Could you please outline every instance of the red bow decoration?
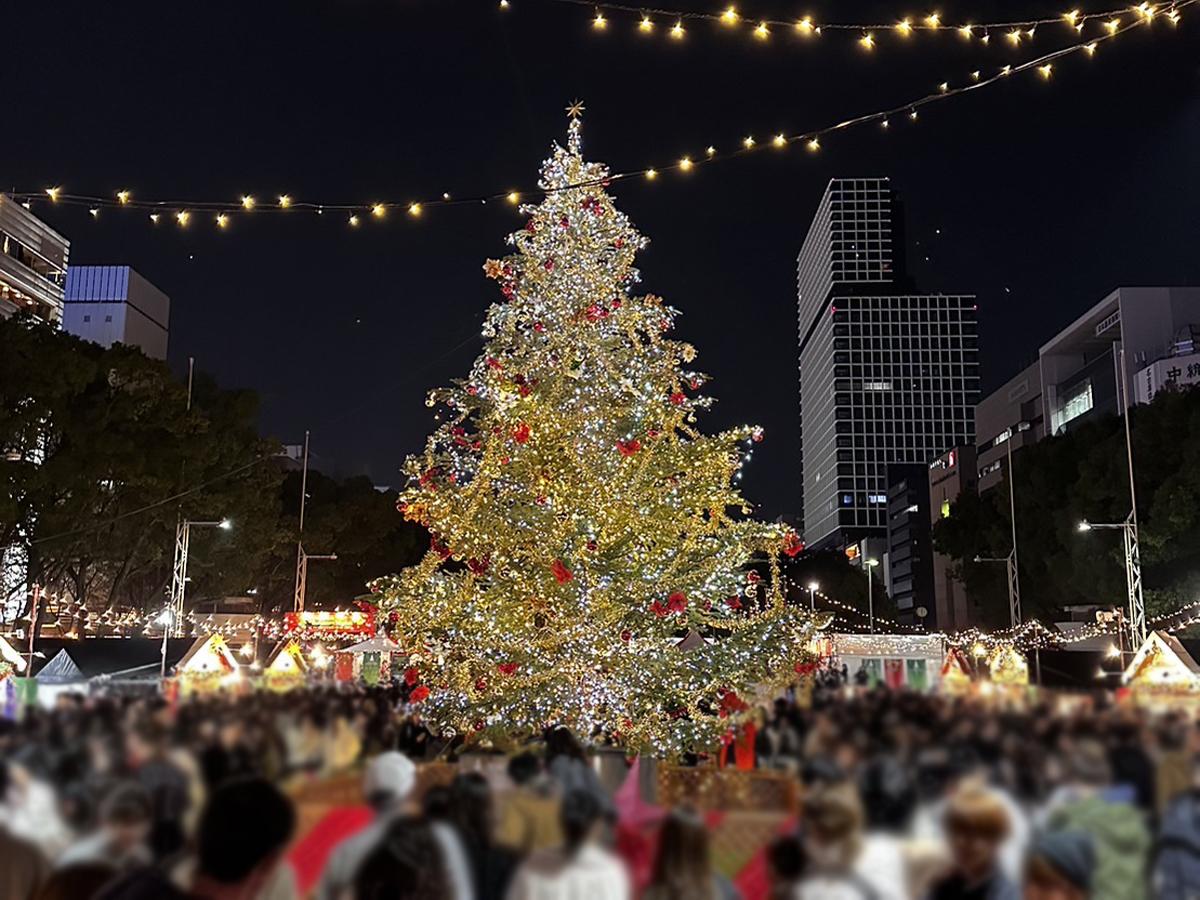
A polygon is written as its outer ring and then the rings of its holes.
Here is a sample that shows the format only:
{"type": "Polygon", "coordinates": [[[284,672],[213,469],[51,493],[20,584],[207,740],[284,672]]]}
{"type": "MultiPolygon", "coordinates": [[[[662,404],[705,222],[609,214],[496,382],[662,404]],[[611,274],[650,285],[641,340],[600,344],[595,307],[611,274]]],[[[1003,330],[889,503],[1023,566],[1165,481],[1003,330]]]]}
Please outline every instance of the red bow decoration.
{"type": "Polygon", "coordinates": [[[430,692],[428,687],[422,685],[414,688],[409,696],[409,701],[412,703],[419,703],[425,700],[429,696],[430,692]]]}
{"type": "Polygon", "coordinates": [[[667,597],[667,608],[674,613],[681,613],[685,611],[687,606],[687,600],[686,595],[682,592],[674,592],[667,597]]]}
{"type": "Polygon", "coordinates": [[[741,600],[736,596],[731,596],[725,599],[726,606],[734,610],[738,610],[742,608],[741,600]]]}
{"type": "Polygon", "coordinates": [[[794,557],[800,553],[805,549],[805,543],[794,533],[790,533],[785,539],[782,548],[783,552],[789,557],[794,557]]]}
{"type": "Polygon", "coordinates": [[[551,567],[551,570],[556,580],[560,584],[564,584],[571,581],[574,577],[572,572],[567,568],[561,560],[555,560],[551,567]]]}
{"type": "Polygon", "coordinates": [[[650,607],[656,616],[660,618],[665,617],[669,611],[668,607],[657,599],[652,602],[650,607]]]}
{"type": "Polygon", "coordinates": [[[519,664],[512,662],[497,664],[497,670],[501,673],[507,676],[510,676],[516,672],[519,664]]]}
{"type": "Polygon", "coordinates": [[[490,557],[486,556],[481,559],[475,558],[468,559],[467,565],[470,571],[476,575],[481,575],[485,573],[489,567],[490,563],[490,557]]]}
{"type": "Polygon", "coordinates": [[[678,391],[671,394],[669,398],[670,402],[674,405],[682,405],[686,398],[683,393],[678,391]]]}
{"type": "Polygon", "coordinates": [[[530,436],[531,430],[528,424],[522,422],[512,429],[512,436],[515,441],[520,444],[527,442],[530,436]]]}
{"type": "Polygon", "coordinates": [[[451,550],[446,544],[442,542],[435,536],[431,536],[430,543],[431,550],[438,554],[443,559],[448,559],[451,554],[451,550]]]}
{"type": "Polygon", "coordinates": [[[417,684],[419,680],[419,670],[416,668],[409,668],[405,670],[404,677],[406,685],[411,687],[417,684]]]}
{"type": "Polygon", "coordinates": [[[617,441],[617,447],[622,456],[629,457],[637,453],[641,446],[640,442],[636,439],[630,439],[629,441],[617,441]]]}

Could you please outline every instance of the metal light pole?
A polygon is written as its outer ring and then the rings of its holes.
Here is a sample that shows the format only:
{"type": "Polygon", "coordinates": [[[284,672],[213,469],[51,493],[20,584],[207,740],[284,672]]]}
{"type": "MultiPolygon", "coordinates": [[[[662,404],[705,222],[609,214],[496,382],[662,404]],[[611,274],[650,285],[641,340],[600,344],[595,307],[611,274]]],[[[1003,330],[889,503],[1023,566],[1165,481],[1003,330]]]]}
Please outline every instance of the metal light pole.
{"type": "Polygon", "coordinates": [[[297,548],[297,557],[293,608],[295,612],[304,612],[306,596],[307,566],[309,560],[337,560],[336,554],[313,555],[306,552],[303,546],[303,532],[307,492],[307,479],[310,432],[306,430],[305,435],[302,471],[302,481],[297,548]]]}
{"type": "Polygon", "coordinates": [[[1119,354],[1120,391],[1126,444],[1131,506],[1130,512],[1123,522],[1102,524],[1084,521],[1079,524],[1080,531],[1089,531],[1093,529],[1120,529],[1122,534],[1127,581],[1128,625],[1132,645],[1131,650],[1135,652],[1145,642],[1147,635],[1140,557],[1130,417],[1131,413],[1125,363],[1125,352],[1122,347],[1119,354]]]}
{"type": "Polygon", "coordinates": [[[810,592],[810,610],[815,612],[815,592],[819,589],[819,585],[815,581],[808,584],[808,589],[810,592]]]}
{"type": "Polygon", "coordinates": [[[868,587],[869,629],[870,634],[874,634],[876,630],[873,603],[873,586],[872,569],[880,564],[877,559],[864,559],[864,569],[867,575],[868,587]]]}
{"type": "Polygon", "coordinates": [[[181,518],[177,526],[172,582],[169,605],[176,637],[183,637],[182,626],[183,622],[190,538],[190,528],[195,527],[217,527],[227,531],[233,524],[228,518],[217,521],[193,521],[181,518]]]}
{"type": "Polygon", "coordinates": [[[1012,461],[1012,442],[1017,431],[1013,430],[1007,442],[1007,478],[1009,485],[1010,502],[1011,540],[1011,549],[1007,562],[1007,569],[1009,588],[1010,624],[1014,629],[1022,623],[1022,615],[1020,602],[1019,579],[1017,553],[1017,538],[1015,512],[1015,498],[1014,473],[1012,461]]]}

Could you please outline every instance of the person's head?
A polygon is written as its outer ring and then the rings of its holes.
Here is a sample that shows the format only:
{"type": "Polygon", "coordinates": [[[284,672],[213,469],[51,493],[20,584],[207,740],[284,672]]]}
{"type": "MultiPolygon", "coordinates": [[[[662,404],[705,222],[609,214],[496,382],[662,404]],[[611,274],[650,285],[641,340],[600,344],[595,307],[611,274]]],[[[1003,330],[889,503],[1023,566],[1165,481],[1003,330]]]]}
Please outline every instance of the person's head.
{"type": "Polygon", "coordinates": [[[378,812],[394,809],[403,804],[410,794],[415,782],[416,770],[414,764],[404,755],[394,751],[387,751],[376,756],[369,761],[365,770],[363,786],[365,799],[370,806],[378,812]]]}
{"type": "Polygon", "coordinates": [[[451,800],[454,820],[461,832],[479,845],[489,845],[492,828],[492,802],[491,791],[486,778],[477,772],[470,772],[456,776],[450,786],[451,800]]]}
{"type": "Polygon", "coordinates": [[[127,852],[146,842],[152,825],[153,811],[150,796],[144,788],[135,782],[123,782],[113,786],[101,802],[99,810],[99,823],[110,843],[119,852],[127,852]]]}
{"type": "Polygon", "coordinates": [[[213,792],[201,816],[198,829],[198,872],[202,876],[226,887],[240,886],[247,895],[253,895],[266,880],[291,837],[296,822],[292,802],[269,781],[255,777],[229,779],[213,792]]]}
{"type": "Polygon", "coordinates": [[[799,839],[793,835],[786,835],[778,838],[769,845],[766,852],[766,859],[773,891],[777,894],[791,896],[789,888],[799,882],[805,872],[806,856],[803,845],[799,839]]]}
{"type": "Polygon", "coordinates": [[[355,876],[353,897],[358,900],[422,900],[450,895],[449,884],[441,860],[440,851],[428,826],[416,818],[402,817],[392,822],[382,840],[360,865],[355,876]]]}
{"type": "Polygon", "coordinates": [[[564,838],[565,847],[569,855],[574,855],[592,835],[596,825],[603,815],[599,801],[587,791],[577,789],[569,791],[563,796],[560,807],[560,822],[564,838]]]}
{"type": "Polygon", "coordinates": [[[960,871],[972,877],[982,877],[994,868],[1000,847],[1007,836],[1011,825],[1007,811],[997,794],[981,784],[969,783],[963,785],[951,795],[944,816],[945,830],[955,864],[960,871]]]}
{"type": "Polygon", "coordinates": [[[819,866],[830,868],[845,867],[851,865],[860,847],[864,816],[857,790],[849,782],[813,790],[804,802],[805,850],[810,859],[819,866]]]}
{"type": "Polygon", "coordinates": [[[584,757],[583,749],[570,729],[564,726],[557,726],[547,730],[545,734],[546,752],[546,760],[552,760],[559,756],[565,756],[580,759],[584,757]]]}
{"type": "Polygon", "coordinates": [[[519,786],[529,784],[540,774],[541,766],[537,757],[533,753],[525,752],[512,757],[509,761],[507,768],[507,774],[514,784],[519,786]]]}
{"type": "Polygon", "coordinates": [[[1095,864],[1094,846],[1090,835],[1078,830],[1044,834],[1035,839],[1028,854],[1025,872],[1024,900],[1085,900],[1090,897],[1095,864]]]}
{"type": "Polygon", "coordinates": [[[424,793],[421,800],[421,807],[424,817],[433,821],[451,821],[453,814],[453,802],[449,786],[443,785],[432,785],[424,793]]]}
{"type": "Polygon", "coordinates": [[[707,895],[711,877],[708,853],[708,834],[703,822],[694,810],[681,808],[672,811],[663,823],[653,869],[652,884],[661,889],[665,895],[675,900],[707,895]]]}
{"type": "Polygon", "coordinates": [[[1111,770],[1108,756],[1103,745],[1099,741],[1089,738],[1085,738],[1076,742],[1070,751],[1069,767],[1071,778],[1078,785],[1095,788],[1105,788],[1111,781],[1111,770]]]}

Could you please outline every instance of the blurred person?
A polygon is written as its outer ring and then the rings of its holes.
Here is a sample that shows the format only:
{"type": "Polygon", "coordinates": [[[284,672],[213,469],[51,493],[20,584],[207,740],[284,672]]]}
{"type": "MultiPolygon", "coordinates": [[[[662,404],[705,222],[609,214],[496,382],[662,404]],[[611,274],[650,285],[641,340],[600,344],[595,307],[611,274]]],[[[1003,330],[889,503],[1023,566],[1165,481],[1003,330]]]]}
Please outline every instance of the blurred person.
{"type": "Polygon", "coordinates": [[[798,731],[787,716],[787,702],[781,699],[776,701],[771,717],[763,716],[763,723],[758,733],[756,751],[761,764],[765,768],[795,771],[801,747],[801,741],[798,731]]]}
{"type": "Polygon", "coordinates": [[[449,890],[447,896],[456,900],[474,900],[474,885],[471,864],[464,837],[460,831],[456,818],[455,802],[449,787],[444,785],[436,785],[429,788],[422,799],[422,809],[423,815],[440,850],[449,890]]]}
{"type": "Polygon", "coordinates": [[[148,867],[124,877],[100,892],[98,900],[277,900],[294,900],[296,890],[290,884],[290,868],[280,864],[295,827],[295,813],[291,801],[269,782],[256,776],[228,780],[213,792],[200,818],[194,859],[172,871],[159,867],[148,867]]]}
{"type": "Polygon", "coordinates": [[[890,836],[864,833],[864,813],[856,790],[852,784],[845,783],[815,790],[805,798],[802,820],[803,826],[802,840],[807,861],[804,874],[794,894],[796,900],[903,900],[908,896],[906,866],[900,843],[890,836]]]}
{"type": "Polygon", "coordinates": [[[490,787],[482,775],[473,772],[457,775],[449,788],[453,820],[463,844],[471,871],[475,894],[481,900],[502,900],[518,860],[514,852],[496,843],[493,837],[494,825],[490,787]]]}
{"type": "Polygon", "coordinates": [[[359,867],[353,881],[352,890],[338,895],[346,900],[430,900],[454,896],[451,885],[440,855],[438,844],[429,826],[414,817],[401,816],[388,821],[386,830],[359,867]]]}
{"type": "Polygon", "coordinates": [[[56,869],[87,864],[107,866],[112,873],[148,864],[154,859],[148,843],[153,823],[153,813],[149,793],[137,782],[128,781],[114,784],[100,804],[97,826],[92,832],[65,849],[55,862],[56,869]]]}
{"type": "Polygon", "coordinates": [[[558,845],[563,840],[558,820],[559,800],[553,793],[553,786],[545,775],[537,756],[528,752],[515,755],[508,763],[507,774],[513,785],[512,789],[503,795],[496,832],[496,841],[512,849],[522,856],[526,856],[532,852],[558,845]]]}
{"type": "Polygon", "coordinates": [[[148,793],[153,813],[149,845],[156,859],[162,859],[182,849],[189,826],[194,824],[200,808],[192,806],[196,798],[204,796],[195,776],[197,771],[193,762],[192,777],[176,758],[183,754],[168,751],[167,736],[162,726],[156,722],[145,722],[132,729],[125,740],[125,769],[148,793]]]}
{"type": "Polygon", "coordinates": [[[1183,792],[1176,794],[1163,815],[1153,850],[1151,880],[1153,895],[1161,900],[1183,900],[1200,896],[1200,756],[1192,761],[1191,788],[1183,792]]]}
{"type": "Polygon", "coordinates": [[[1195,783],[1193,777],[1193,759],[1188,743],[1188,727],[1172,714],[1160,727],[1158,741],[1158,752],[1155,764],[1155,784],[1156,792],[1155,811],[1161,820],[1176,797],[1191,790],[1195,783]]]}
{"type": "Polygon", "coordinates": [[[710,862],[708,834],[704,823],[694,810],[681,808],[671,811],[662,825],[650,883],[642,893],[642,900],[739,900],[740,894],[729,879],[713,870],[710,862]]]}
{"type": "Polygon", "coordinates": [[[1102,745],[1093,740],[1087,739],[1077,742],[1072,749],[1066,783],[1058,790],[1045,816],[1047,831],[1080,831],[1091,837],[1097,863],[1092,896],[1098,900],[1142,900],[1146,895],[1146,858],[1150,843],[1142,814],[1131,804],[1115,798],[1109,791],[1111,780],[1108,758],[1102,745]]]}
{"type": "Polygon", "coordinates": [[[561,847],[536,852],[518,868],[507,895],[507,900],[575,900],[582,897],[591,900],[629,900],[632,896],[629,876],[619,859],[600,845],[598,838],[604,815],[602,806],[591,791],[577,789],[564,794],[559,819],[565,841],[561,847]]]}
{"type": "Polygon", "coordinates": [[[353,884],[360,864],[376,849],[394,820],[402,816],[416,779],[416,768],[408,758],[397,752],[391,751],[376,756],[367,764],[363,781],[364,799],[375,817],[364,829],[346,838],[333,849],[326,861],[315,895],[318,900],[335,900],[353,884]]]}
{"type": "Polygon", "coordinates": [[[1156,767],[1147,749],[1145,736],[1137,720],[1132,718],[1122,718],[1116,722],[1112,730],[1108,755],[1114,784],[1127,786],[1133,791],[1136,805],[1145,812],[1151,812],[1155,809],[1156,797],[1156,767]]]}
{"type": "Polygon", "coordinates": [[[7,763],[0,804],[0,818],[11,835],[31,843],[37,847],[44,858],[53,859],[71,842],[72,836],[70,830],[59,814],[56,794],[53,787],[38,777],[24,764],[10,758],[7,763]]]}
{"type": "Polygon", "coordinates": [[[1032,842],[1025,872],[1023,900],[1087,900],[1091,897],[1096,868],[1095,853],[1091,838],[1082,832],[1057,832],[1040,835],[1032,842]]]}
{"type": "MultiPolygon", "coordinates": [[[[49,874],[49,867],[40,848],[29,840],[18,836],[11,831],[6,816],[0,815],[0,898],[7,900],[32,900],[49,874]]],[[[5,797],[8,792],[9,766],[0,758],[0,797],[5,797]]]]}
{"type": "Polygon", "coordinates": [[[611,798],[601,783],[595,770],[589,765],[583,748],[573,733],[563,725],[548,729],[545,734],[547,772],[558,785],[562,795],[575,791],[585,791],[591,794],[606,817],[615,816],[615,808],[611,798]]]}
{"type": "Polygon", "coordinates": [[[218,787],[227,780],[255,775],[255,768],[252,756],[244,740],[244,726],[240,719],[230,714],[223,719],[198,757],[206,785],[211,790],[218,787]]]}
{"type": "Polygon", "coordinates": [[[954,793],[946,806],[944,826],[953,862],[953,870],[936,882],[928,894],[929,900],[1017,900],[1019,893],[1016,883],[1003,872],[999,858],[1000,848],[1009,831],[1009,820],[1005,806],[994,792],[980,785],[967,785],[954,793]]]}
{"type": "Polygon", "coordinates": [[[766,860],[769,882],[768,900],[791,900],[803,876],[806,865],[806,858],[802,843],[796,835],[783,835],[772,841],[766,849],[766,860]]]}

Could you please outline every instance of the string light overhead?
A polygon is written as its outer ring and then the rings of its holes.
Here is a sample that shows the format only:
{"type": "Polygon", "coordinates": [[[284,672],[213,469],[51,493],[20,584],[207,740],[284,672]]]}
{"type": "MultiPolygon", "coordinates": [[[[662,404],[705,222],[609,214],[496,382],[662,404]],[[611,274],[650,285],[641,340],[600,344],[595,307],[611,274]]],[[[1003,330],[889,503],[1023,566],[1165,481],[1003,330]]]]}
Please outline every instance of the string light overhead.
{"type": "MultiPolygon", "coordinates": [[[[821,34],[825,30],[858,32],[860,46],[869,50],[875,47],[874,32],[892,31],[906,39],[918,31],[931,33],[954,32],[966,41],[978,36],[982,43],[988,44],[991,31],[1007,32],[1010,43],[1015,46],[1027,39],[1032,39],[1038,25],[1065,25],[1081,35],[1091,22],[1112,31],[1121,24],[1123,17],[1134,17],[1147,22],[1161,14],[1175,25],[1179,20],[1179,8],[1187,4],[1178,2],[1143,3],[1136,6],[1116,7],[1088,13],[1076,8],[1059,13],[1026,19],[946,22],[939,11],[933,10],[919,17],[902,16],[890,21],[868,21],[834,20],[817,22],[810,16],[795,20],[765,18],[756,20],[749,32],[760,41],[766,41],[774,28],[789,29],[805,37],[821,34]]],[[[586,7],[593,10],[592,27],[598,31],[607,30],[610,16],[615,19],[626,15],[633,17],[638,31],[648,34],[655,32],[658,20],[674,23],[667,32],[676,41],[684,36],[684,20],[713,22],[732,34],[743,30],[737,27],[750,21],[732,4],[719,12],[639,7],[616,2],[596,3],[592,0],[547,0],[551,2],[586,7]]]]}
{"type": "MultiPolygon", "coordinates": [[[[1071,44],[1017,64],[1006,64],[988,73],[975,68],[958,81],[948,80],[937,84],[930,93],[889,108],[850,117],[820,128],[794,133],[781,132],[762,144],[749,134],[727,150],[709,143],[700,154],[683,154],[672,163],[661,163],[609,174],[609,182],[638,178],[653,181],[671,173],[690,174],[703,165],[756,153],[768,146],[779,151],[792,143],[802,143],[812,154],[823,149],[822,139],[831,133],[866,124],[877,124],[882,132],[890,131],[893,118],[906,114],[910,124],[918,121],[920,108],[988,87],[1010,76],[1028,71],[1037,73],[1042,81],[1050,81],[1057,62],[1076,53],[1093,58],[1100,45],[1137,28],[1151,24],[1156,18],[1179,17],[1181,11],[1200,0],[1182,0],[1169,6],[1147,6],[1147,11],[1105,26],[1105,34],[1071,44]]],[[[159,200],[140,198],[126,187],[109,196],[68,193],[60,184],[37,191],[11,193],[14,199],[28,206],[38,201],[96,209],[93,218],[104,221],[97,212],[106,208],[138,209],[148,214],[152,223],[158,224],[161,212],[173,216],[180,227],[187,227],[193,212],[211,213],[220,230],[232,223],[232,213],[322,214],[327,210],[342,213],[349,227],[358,227],[367,213],[376,221],[385,220],[389,211],[395,208],[415,219],[432,208],[503,201],[516,208],[522,201],[522,192],[515,190],[475,196],[454,196],[442,191],[422,199],[365,203],[303,200],[286,193],[277,195],[276,204],[259,204],[253,194],[246,193],[236,200],[159,200]]],[[[576,103],[569,108],[581,113],[583,104],[576,103]]],[[[737,16],[736,8],[730,7],[725,12],[737,16]]]]}

